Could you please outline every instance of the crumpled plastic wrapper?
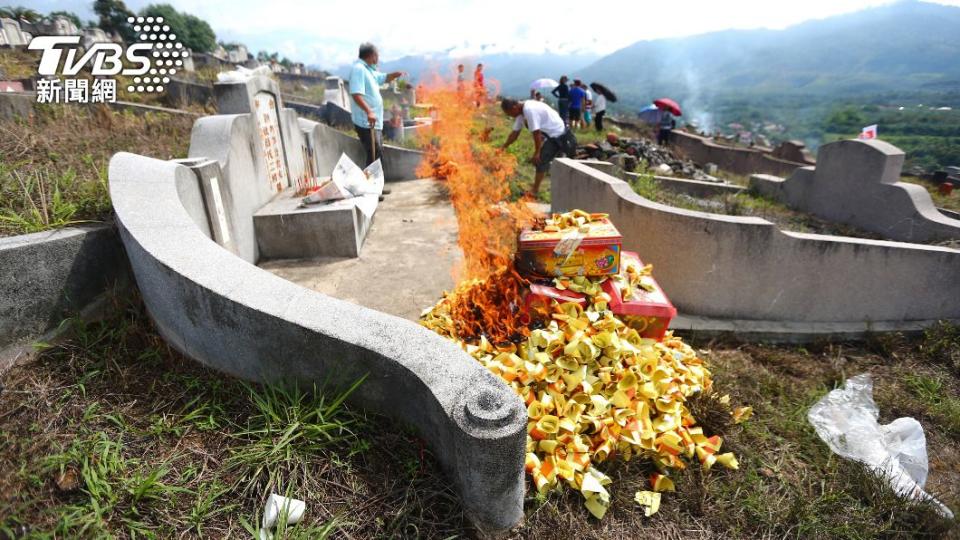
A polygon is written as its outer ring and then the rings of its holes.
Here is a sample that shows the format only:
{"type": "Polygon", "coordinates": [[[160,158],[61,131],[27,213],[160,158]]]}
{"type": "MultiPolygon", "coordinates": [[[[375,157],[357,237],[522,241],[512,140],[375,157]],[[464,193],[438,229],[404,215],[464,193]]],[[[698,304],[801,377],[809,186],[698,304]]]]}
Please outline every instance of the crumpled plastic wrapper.
{"type": "Polygon", "coordinates": [[[927,478],[928,466],[925,438],[921,424],[912,417],[899,418],[886,425],[878,424],[879,411],[872,397],[873,383],[870,375],[865,373],[847,379],[844,388],[831,391],[810,409],[807,416],[817,433],[833,452],[845,458],[861,462],[869,467],[879,476],[886,479],[895,492],[915,499],[932,501],[944,516],[953,519],[953,514],[946,506],[923,490],[927,478]]]}
{"type": "MultiPolygon", "coordinates": [[[[589,512],[600,520],[609,508],[610,496],[606,488],[612,480],[593,466],[616,455],[626,461],[639,456],[651,459],[661,472],[650,479],[659,505],[659,491],[672,491],[675,487],[667,475],[695,460],[707,471],[716,463],[728,468],[739,468],[734,453],[721,453],[722,438],[705,434],[685,405],[687,398],[713,387],[709,370],[691,347],[669,332],[661,342],[643,337],[608,309],[609,296],[599,287],[606,278],[579,277],[555,279],[555,286],[587,295],[586,308],[574,302],[560,303],[552,299],[549,314],[519,342],[493,345],[483,336],[469,343],[458,338],[456,323],[444,299],[423,314],[420,324],[459,343],[466,351],[504,381],[523,398],[527,406],[528,422],[525,468],[540,494],[556,488],[562,483],[581,492],[589,512]]],[[[642,287],[642,277],[650,272],[633,269],[617,278],[622,287],[642,287]]]]}

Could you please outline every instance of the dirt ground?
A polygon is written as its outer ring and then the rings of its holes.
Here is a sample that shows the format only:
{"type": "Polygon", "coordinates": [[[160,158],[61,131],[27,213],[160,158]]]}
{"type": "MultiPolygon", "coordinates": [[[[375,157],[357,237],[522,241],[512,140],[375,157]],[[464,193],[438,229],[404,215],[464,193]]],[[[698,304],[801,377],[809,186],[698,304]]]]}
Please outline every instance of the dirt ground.
{"type": "Polygon", "coordinates": [[[370,231],[359,257],[269,261],[259,264],[265,269],[283,278],[313,290],[411,320],[417,320],[422,310],[436,302],[444,290],[451,290],[457,281],[455,275],[457,267],[462,261],[462,253],[457,244],[457,221],[443,183],[427,178],[386,184],[391,191],[379,205],[370,231]]]}

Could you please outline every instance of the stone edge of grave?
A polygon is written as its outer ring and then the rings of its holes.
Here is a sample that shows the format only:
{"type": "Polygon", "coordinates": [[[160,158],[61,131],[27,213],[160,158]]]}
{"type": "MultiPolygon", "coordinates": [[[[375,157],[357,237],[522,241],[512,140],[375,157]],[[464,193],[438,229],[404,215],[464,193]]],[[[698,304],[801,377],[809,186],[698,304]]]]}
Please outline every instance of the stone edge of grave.
{"type": "Polygon", "coordinates": [[[747,332],[753,323],[756,336],[799,341],[821,339],[826,328],[852,326],[854,335],[862,328],[883,331],[910,331],[938,320],[960,320],[960,307],[953,299],[960,297],[960,281],[943,269],[960,266],[960,250],[936,246],[782,231],[761,218],[720,215],[682,209],[650,201],[635,193],[626,182],[580,162],[564,158],[556,160],[551,169],[552,212],[581,208],[608,213],[624,237],[624,248],[639,252],[646,263],[652,263],[658,280],[682,315],[700,318],[704,331],[710,327],[704,321],[728,321],[722,329],[735,323],[735,329],[747,332]],[[768,323],[791,329],[785,334],[768,323]]]}
{"type": "Polygon", "coordinates": [[[162,336],[177,350],[211,367],[248,380],[330,384],[342,388],[367,374],[351,401],[414,426],[430,445],[461,496],[467,515],[482,532],[501,534],[522,520],[524,487],[523,466],[527,416],[521,399],[453,342],[409,321],[310,291],[263,270],[220,247],[203,232],[180,200],[198,183],[194,172],[184,165],[120,152],[111,160],[109,174],[111,194],[120,231],[144,302],[162,336]]]}
{"type": "Polygon", "coordinates": [[[0,238],[0,372],[19,362],[25,361],[32,355],[34,342],[53,342],[67,330],[61,324],[64,319],[76,316],[89,320],[100,318],[112,295],[127,288],[130,283],[129,269],[120,239],[111,224],[92,224],[0,238]]]}
{"type": "Polygon", "coordinates": [[[934,204],[931,196],[923,186],[899,181],[906,153],[893,145],[882,140],[842,140],[822,145],[817,165],[798,168],[785,178],[762,174],[750,175],[750,189],[796,209],[834,222],[846,224],[883,235],[891,240],[906,242],[946,241],[960,239],[960,221],[938,210],[934,204]]]}
{"type": "Polygon", "coordinates": [[[696,338],[721,338],[736,342],[754,342],[800,344],[820,340],[860,340],[872,335],[895,332],[910,335],[916,335],[941,321],[960,325],[960,319],[949,319],[895,322],[881,322],[873,323],[868,321],[852,323],[840,322],[802,322],[718,319],[685,315],[681,313],[671,321],[670,327],[676,334],[696,338]]]}

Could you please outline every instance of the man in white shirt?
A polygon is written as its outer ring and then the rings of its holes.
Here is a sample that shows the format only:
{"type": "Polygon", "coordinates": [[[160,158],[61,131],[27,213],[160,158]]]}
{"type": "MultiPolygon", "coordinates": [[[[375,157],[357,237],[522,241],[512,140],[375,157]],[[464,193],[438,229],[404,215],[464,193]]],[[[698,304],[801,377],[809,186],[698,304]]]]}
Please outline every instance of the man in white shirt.
{"type": "Polygon", "coordinates": [[[545,103],[533,100],[519,101],[505,98],[501,102],[501,108],[509,116],[515,118],[513,130],[501,148],[505,149],[515,142],[524,126],[531,132],[535,146],[531,161],[536,166],[536,173],[531,192],[535,199],[538,195],[541,183],[553,159],[561,154],[573,157],[577,144],[576,139],[557,112],[545,103]]]}
{"type": "Polygon", "coordinates": [[[602,92],[597,92],[593,104],[593,112],[595,121],[596,131],[601,132],[603,129],[603,119],[605,115],[607,101],[605,96],[602,92]]]}

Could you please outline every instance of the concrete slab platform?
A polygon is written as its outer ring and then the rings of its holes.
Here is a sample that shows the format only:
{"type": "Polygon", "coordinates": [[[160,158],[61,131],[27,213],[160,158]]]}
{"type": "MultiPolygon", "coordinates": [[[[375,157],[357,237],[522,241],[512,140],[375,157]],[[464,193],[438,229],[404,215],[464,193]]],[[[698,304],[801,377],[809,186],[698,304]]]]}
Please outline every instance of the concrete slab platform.
{"type": "Polygon", "coordinates": [[[458,232],[455,213],[449,201],[444,184],[431,178],[388,183],[386,187],[392,191],[379,206],[360,256],[356,258],[339,258],[325,257],[310,259],[265,261],[259,266],[285,279],[327,295],[412,320],[418,319],[422,310],[434,304],[445,290],[450,290],[454,285],[454,270],[462,262],[462,253],[457,244],[458,232]]]}
{"type": "MultiPolygon", "coordinates": [[[[360,253],[372,218],[359,208],[360,198],[353,198],[322,204],[300,207],[301,197],[295,195],[296,188],[290,186],[254,214],[255,233],[261,257],[265,259],[282,259],[296,257],[319,257],[324,256],[355,257],[360,253]]],[[[375,196],[369,195],[364,198],[374,197],[371,204],[367,201],[362,202],[370,208],[376,208],[375,196]]]]}

